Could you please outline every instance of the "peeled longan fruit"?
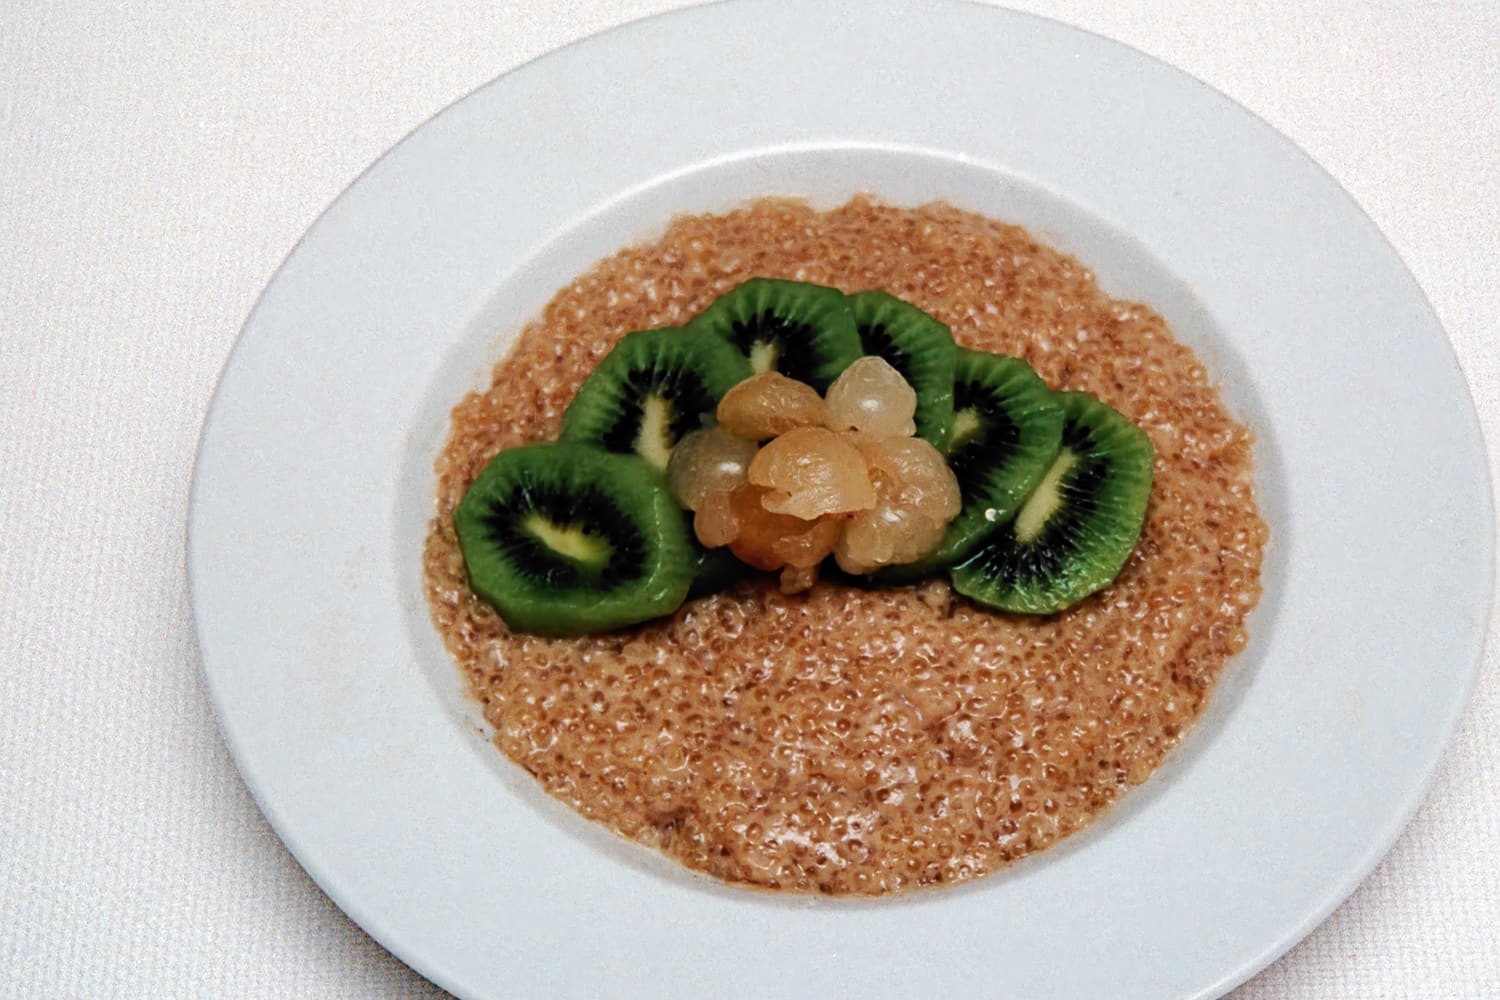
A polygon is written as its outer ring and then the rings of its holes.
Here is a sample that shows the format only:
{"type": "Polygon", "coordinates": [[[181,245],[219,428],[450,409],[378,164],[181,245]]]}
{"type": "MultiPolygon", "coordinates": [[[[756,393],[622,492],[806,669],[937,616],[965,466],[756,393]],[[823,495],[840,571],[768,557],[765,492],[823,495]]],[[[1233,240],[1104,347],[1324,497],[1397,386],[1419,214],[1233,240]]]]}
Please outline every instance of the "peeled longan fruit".
{"type": "Polygon", "coordinates": [[[885,359],[867,355],[852,364],[831,385],[826,396],[827,425],[834,430],[850,429],[878,436],[909,436],[915,432],[914,416],[917,404],[916,392],[885,359]]]}
{"type": "Polygon", "coordinates": [[[823,425],[826,415],[825,402],[811,386],[773,371],[752,376],[727,391],[717,407],[717,419],[721,427],[734,434],[755,441],[765,440],[799,427],[823,425]]]}
{"type": "Polygon", "coordinates": [[[790,431],[765,444],[751,462],[748,473],[749,481],[770,491],[763,502],[767,510],[808,520],[831,514],[841,514],[871,508],[876,500],[866,460],[854,446],[837,434],[823,427],[806,427],[790,431]]]}

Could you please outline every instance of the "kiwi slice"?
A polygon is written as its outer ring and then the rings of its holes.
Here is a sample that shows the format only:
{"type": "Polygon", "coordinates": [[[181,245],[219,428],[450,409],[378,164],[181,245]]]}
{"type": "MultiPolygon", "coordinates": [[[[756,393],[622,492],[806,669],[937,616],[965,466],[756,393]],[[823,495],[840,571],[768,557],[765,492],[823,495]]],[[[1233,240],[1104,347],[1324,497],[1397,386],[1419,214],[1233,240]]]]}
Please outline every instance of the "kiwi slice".
{"type": "Polygon", "coordinates": [[[1113,582],[1130,555],[1142,529],[1152,478],[1154,450],[1147,436],[1125,417],[1085,392],[1059,393],[1064,416],[1062,445],[1041,480],[1012,521],[989,536],[972,555],[950,572],[955,589],[981,603],[1005,611],[1046,614],[1064,609],[1113,582]]]}
{"type": "Polygon", "coordinates": [[[912,387],[918,396],[915,417],[916,433],[941,451],[946,449],[953,418],[953,385],[957,351],[949,328],[920,309],[883,291],[873,290],[852,295],[849,299],[864,353],[884,358],[912,387]]]}
{"type": "Polygon", "coordinates": [[[665,469],[673,447],[684,435],[701,427],[705,416],[712,414],[724,392],[751,374],[747,360],[725,340],[685,329],[667,328],[632,332],[623,337],[583,383],[563,415],[561,441],[593,444],[611,452],[635,453],[659,469],[665,469]]]}
{"type": "Polygon", "coordinates": [[[774,370],[812,386],[822,395],[842,370],[863,354],[848,299],[836,289],[792,280],[753,278],[724,294],[688,324],[688,329],[712,333],[735,346],[748,361],[753,374],[774,370]]]}
{"type": "Polygon", "coordinates": [[[1012,518],[1047,470],[1060,445],[1063,419],[1057,398],[1025,360],[958,347],[954,383],[954,415],[948,445],[948,461],[960,487],[963,506],[934,552],[918,562],[885,568],[874,577],[880,582],[896,584],[913,582],[956,563],[974,549],[985,536],[1012,518]]]}
{"type": "Polygon", "coordinates": [[[699,565],[684,515],[672,497],[664,476],[639,457],[616,454],[580,443],[544,443],[500,451],[480,473],[454,512],[454,522],[472,589],[515,630],[551,635],[579,634],[605,631],[671,613],[683,602],[699,565]]]}

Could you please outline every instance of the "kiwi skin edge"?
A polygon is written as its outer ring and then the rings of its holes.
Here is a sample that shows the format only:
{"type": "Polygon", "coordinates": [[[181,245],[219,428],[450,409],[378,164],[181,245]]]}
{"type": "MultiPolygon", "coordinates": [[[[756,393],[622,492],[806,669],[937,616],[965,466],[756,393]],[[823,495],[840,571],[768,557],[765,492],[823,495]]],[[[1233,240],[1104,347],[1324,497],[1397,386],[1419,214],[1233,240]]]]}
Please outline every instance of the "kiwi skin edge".
{"type": "Polygon", "coordinates": [[[677,440],[709,419],[724,393],[750,375],[749,365],[734,347],[717,338],[680,328],[660,328],[627,333],[587,376],[563,414],[560,441],[591,444],[609,451],[639,455],[663,469],[677,440]]]}
{"type": "Polygon", "coordinates": [[[687,324],[685,329],[712,334],[728,341],[745,355],[755,373],[773,369],[810,385],[822,395],[836,377],[863,352],[848,299],[835,288],[787,279],[752,278],[723,294],[687,324]]]}
{"type": "Polygon", "coordinates": [[[863,351],[868,355],[879,356],[891,364],[917,394],[915,417],[916,435],[926,440],[941,452],[946,454],[954,416],[954,385],[957,349],[948,327],[917,307],[882,290],[870,290],[848,296],[863,351]]]}
{"type": "Polygon", "coordinates": [[[1063,415],[1059,400],[1025,360],[959,347],[955,372],[953,436],[949,443],[949,461],[963,491],[964,505],[934,550],[920,561],[882,568],[873,577],[877,582],[897,585],[915,583],[948,569],[971,554],[990,534],[1011,520],[1046,472],[1062,443],[1063,415]],[[964,427],[973,432],[961,437],[955,436],[964,427]]]}
{"type": "Polygon", "coordinates": [[[479,474],[454,511],[453,518],[471,589],[515,631],[557,636],[604,632],[670,614],[684,601],[700,564],[686,517],[672,496],[664,475],[636,456],[613,453],[579,443],[541,443],[500,451],[479,474]],[[588,533],[603,542],[573,547],[578,554],[606,548],[607,556],[592,560],[573,557],[564,547],[552,548],[535,532],[528,535],[520,522],[536,513],[566,532],[588,533]]]}
{"type": "Polygon", "coordinates": [[[1154,450],[1147,435],[1130,420],[1086,392],[1057,393],[1065,418],[1062,446],[1043,483],[1027,501],[1015,519],[993,532],[965,559],[949,572],[955,590],[979,603],[998,610],[1031,614],[1049,614],[1064,610],[1114,582],[1137,545],[1143,527],[1153,478],[1154,450]]]}

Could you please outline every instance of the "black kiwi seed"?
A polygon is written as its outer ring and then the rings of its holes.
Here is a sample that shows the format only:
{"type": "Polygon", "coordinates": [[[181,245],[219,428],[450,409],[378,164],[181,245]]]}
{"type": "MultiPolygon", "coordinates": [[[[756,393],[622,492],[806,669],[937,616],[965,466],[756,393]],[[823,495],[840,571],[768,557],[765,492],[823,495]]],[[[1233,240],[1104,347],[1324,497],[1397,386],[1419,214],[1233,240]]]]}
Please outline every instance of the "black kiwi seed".
{"type": "Polygon", "coordinates": [[[702,426],[705,415],[711,415],[727,390],[751,374],[747,362],[739,352],[719,338],[684,329],[667,328],[629,333],[623,337],[587,378],[564,413],[560,441],[590,443],[612,452],[637,454],[661,470],[665,468],[673,447],[684,435],[702,426]]]}
{"type": "Polygon", "coordinates": [[[1154,451],[1147,436],[1125,417],[1085,392],[1059,393],[1064,416],[1062,445],[1042,479],[1013,520],[990,535],[973,554],[950,571],[955,589],[983,604],[1006,611],[1048,614],[1065,608],[1112,583],[1129,557],[1142,530],[1152,479],[1154,451]]]}
{"type": "Polygon", "coordinates": [[[843,370],[863,353],[848,300],[836,289],[792,280],[753,278],[724,294],[688,324],[687,329],[712,333],[734,345],[747,359],[754,374],[774,370],[812,386],[821,394],[843,370]]]}
{"type": "Polygon", "coordinates": [[[1058,399],[1029,365],[1022,359],[958,348],[955,370],[952,427],[948,443],[948,461],[960,488],[962,507],[935,550],[919,562],[882,570],[875,579],[892,583],[908,583],[959,562],[996,528],[1010,520],[1045,473],[1060,446],[1063,420],[1058,399]]]}
{"type": "Polygon", "coordinates": [[[957,350],[948,327],[918,308],[883,291],[873,290],[851,295],[849,299],[864,353],[884,358],[912,387],[918,396],[915,417],[916,433],[941,451],[946,449],[953,418],[953,387],[957,350]]]}
{"type": "Polygon", "coordinates": [[[605,631],[668,614],[682,604],[700,564],[685,516],[672,497],[664,476],[641,459],[575,443],[545,443],[500,451],[480,473],[454,512],[454,523],[472,589],[515,630],[551,635],[581,634],[605,631]]]}

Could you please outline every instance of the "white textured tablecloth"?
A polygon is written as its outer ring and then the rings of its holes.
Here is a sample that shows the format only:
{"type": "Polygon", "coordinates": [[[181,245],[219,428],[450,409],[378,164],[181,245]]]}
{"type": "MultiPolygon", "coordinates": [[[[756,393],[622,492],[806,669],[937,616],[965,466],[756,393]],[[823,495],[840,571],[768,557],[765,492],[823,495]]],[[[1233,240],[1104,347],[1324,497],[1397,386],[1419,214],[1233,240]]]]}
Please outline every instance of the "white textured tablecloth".
{"type": "MultiPolygon", "coordinates": [[[[342,916],[303,873],[256,810],[224,749],[203,691],[184,578],[184,523],[193,450],[215,379],[255,297],[308,224],[366,165],[428,116],[497,74],[582,35],[680,4],[671,0],[423,4],[335,0],[309,12],[276,2],[13,2],[0,6],[0,996],[344,996],[439,995],[342,916]]],[[[1471,383],[1490,442],[1500,441],[1500,3],[1264,3],[1224,5],[1177,0],[1101,5],[1074,0],[1021,5],[1124,41],[1206,80],[1283,130],[1344,184],[1396,246],[1437,309],[1471,383]]],[[[1492,643],[1476,693],[1427,802],[1389,856],[1347,903],[1306,941],[1235,994],[1239,998],[1500,997],[1500,669],[1492,643]]]]}

